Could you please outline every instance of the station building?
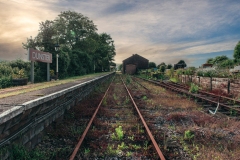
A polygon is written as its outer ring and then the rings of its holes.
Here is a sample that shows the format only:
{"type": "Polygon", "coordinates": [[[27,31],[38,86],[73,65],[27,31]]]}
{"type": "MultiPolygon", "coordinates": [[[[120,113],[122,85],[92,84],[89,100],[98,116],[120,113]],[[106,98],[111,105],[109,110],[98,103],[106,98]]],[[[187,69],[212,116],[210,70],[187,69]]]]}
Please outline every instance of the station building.
{"type": "Polygon", "coordinates": [[[124,60],[123,59],[122,69],[122,73],[125,74],[132,74],[130,75],[137,73],[138,70],[143,69],[148,69],[149,61],[149,60],[137,54],[133,54],[132,56],[124,60]]]}

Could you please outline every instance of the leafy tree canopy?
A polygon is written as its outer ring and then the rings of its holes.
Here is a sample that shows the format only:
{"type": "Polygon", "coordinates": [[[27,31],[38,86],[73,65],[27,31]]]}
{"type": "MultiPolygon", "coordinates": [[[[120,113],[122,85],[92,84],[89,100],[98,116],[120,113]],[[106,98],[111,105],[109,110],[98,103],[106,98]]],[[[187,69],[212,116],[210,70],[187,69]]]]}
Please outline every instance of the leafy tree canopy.
{"type": "Polygon", "coordinates": [[[240,40],[235,47],[234,50],[234,52],[233,57],[237,60],[239,60],[240,58],[240,40]]]}
{"type": "Polygon", "coordinates": [[[161,63],[156,67],[159,68],[161,67],[159,66],[165,66],[167,65],[163,62],[161,63]]]}
{"type": "Polygon", "coordinates": [[[168,64],[167,67],[167,69],[171,69],[173,67],[172,64],[168,64]]]}
{"type": "Polygon", "coordinates": [[[180,60],[177,64],[181,64],[183,67],[187,67],[187,66],[184,60],[180,60]]]}
{"type": "Polygon", "coordinates": [[[210,58],[208,59],[207,59],[206,63],[209,64],[213,64],[214,62],[214,58],[210,58]]]}
{"type": "MultiPolygon", "coordinates": [[[[116,54],[115,49],[114,42],[109,34],[105,33],[98,34],[96,25],[87,17],[79,13],[72,11],[64,11],[59,14],[54,20],[47,20],[44,22],[40,22],[39,27],[39,32],[36,37],[32,38],[33,37],[27,38],[27,42],[22,43],[24,49],[32,48],[47,52],[52,53],[53,57],[53,62],[51,65],[51,69],[56,69],[56,52],[54,48],[55,44],[59,44],[60,49],[57,53],[59,54],[59,61],[62,65],[58,67],[60,67],[59,71],[60,77],[75,76],[89,73],[97,71],[110,70],[110,67],[113,63],[114,58],[116,54]]],[[[39,70],[43,70],[45,64],[38,64],[39,70]]],[[[42,73],[43,75],[46,73],[42,73]]]]}
{"type": "Polygon", "coordinates": [[[156,64],[153,62],[149,62],[149,68],[156,68],[156,64]]]}

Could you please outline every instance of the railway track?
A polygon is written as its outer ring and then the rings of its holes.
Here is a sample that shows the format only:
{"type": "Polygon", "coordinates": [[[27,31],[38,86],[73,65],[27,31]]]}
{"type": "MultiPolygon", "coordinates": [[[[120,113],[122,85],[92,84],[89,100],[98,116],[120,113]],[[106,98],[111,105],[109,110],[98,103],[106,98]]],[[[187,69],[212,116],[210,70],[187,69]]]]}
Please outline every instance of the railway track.
{"type": "Polygon", "coordinates": [[[207,106],[214,110],[213,111],[209,110],[210,113],[215,114],[217,111],[218,110],[225,114],[235,116],[240,114],[240,101],[227,97],[219,95],[215,95],[215,94],[199,90],[198,93],[190,93],[189,91],[189,87],[177,83],[169,82],[162,82],[150,80],[142,79],[149,82],[150,82],[167,89],[178,93],[183,94],[187,96],[193,98],[191,99],[197,100],[198,103],[202,103],[204,105],[202,106],[207,106]],[[205,105],[206,103],[210,105],[205,105]]]}
{"type": "Polygon", "coordinates": [[[75,148],[73,152],[70,157],[70,160],[77,159],[90,159],[113,158],[136,159],[159,159],[164,160],[165,158],[149,128],[131,94],[121,77],[117,77],[121,75],[116,75],[117,78],[114,78],[112,83],[110,85],[99,104],[87,126],[75,148]],[[87,151],[91,152],[91,155],[86,154],[87,151]]]}

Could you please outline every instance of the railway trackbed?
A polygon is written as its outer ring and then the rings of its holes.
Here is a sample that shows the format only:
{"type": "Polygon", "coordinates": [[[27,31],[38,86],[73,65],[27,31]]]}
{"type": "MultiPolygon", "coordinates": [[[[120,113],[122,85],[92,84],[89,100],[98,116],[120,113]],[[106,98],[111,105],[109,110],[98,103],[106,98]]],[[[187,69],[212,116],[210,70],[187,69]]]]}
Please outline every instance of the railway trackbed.
{"type": "Polygon", "coordinates": [[[210,107],[209,108],[209,113],[214,114],[218,111],[227,115],[233,116],[237,116],[240,115],[240,101],[235,99],[224,96],[218,95],[208,92],[199,90],[198,93],[193,93],[189,92],[189,87],[177,83],[169,82],[162,82],[150,80],[143,79],[145,80],[160,86],[162,87],[178,93],[183,94],[198,102],[199,102],[204,106],[210,107]]]}
{"type": "Polygon", "coordinates": [[[160,86],[129,76],[121,75],[135,103],[134,106],[121,80],[120,75],[116,75],[103,99],[102,98],[110,83],[107,82],[98,87],[95,92],[88,96],[81,104],[72,108],[65,114],[63,119],[56,122],[56,124],[49,126],[45,133],[43,140],[34,150],[40,154],[44,155],[44,159],[80,159],[145,159],[163,159],[159,154],[155,146],[157,144],[164,158],[169,160],[180,159],[238,159],[240,156],[240,121],[233,118],[213,116],[204,112],[204,108],[200,105],[187,97],[181,96],[160,86]],[[138,108],[148,128],[143,124],[136,109],[135,104],[138,108]],[[150,131],[156,143],[152,142],[151,138],[147,132],[146,127],[150,131]],[[88,131],[84,130],[90,123],[88,131]],[[96,117],[92,118],[94,113],[96,113],[96,117]]]}
{"type": "Polygon", "coordinates": [[[106,92],[100,103],[95,111],[84,132],[74,150],[69,160],[73,160],[74,158],[81,159],[87,158],[88,159],[104,158],[105,159],[117,158],[132,159],[158,159],[165,160],[165,159],[149,128],[141,114],[129,91],[126,86],[121,77],[118,74],[113,80],[106,92]],[[80,148],[87,148],[87,150],[91,151],[91,156],[84,154],[85,150],[79,151],[80,148]]]}

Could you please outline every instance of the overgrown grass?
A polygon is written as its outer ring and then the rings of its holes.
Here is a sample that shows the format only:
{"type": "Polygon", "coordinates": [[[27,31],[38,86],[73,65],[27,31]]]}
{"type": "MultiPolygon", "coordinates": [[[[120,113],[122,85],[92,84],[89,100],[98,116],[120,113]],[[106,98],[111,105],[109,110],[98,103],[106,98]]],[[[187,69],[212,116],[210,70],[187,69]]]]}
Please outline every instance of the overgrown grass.
{"type": "Polygon", "coordinates": [[[25,86],[21,87],[21,89],[19,89],[19,86],[15,87],[11,87],[11,90],[13,91],[9,91],[9,89],[4,89],[0,90],[1,91],[3,91],[0,96],[0,98],[2,98],[16,95],[24,93],[38,90],[55,86],[72,82],[76,81],[80,79],[85,79],[90,78],[94,76],[99,76],[104,75],[107,73],[105,72],[103,73],[97,73],[88,75],[72,77],[67,78],[63,80],[53,81],[40,83],[32,84],[25,86]],[[6,91],[5,93],[3,92],[6,91]]]}
{"type": "MultiPolygon", "coordinates": [[[[149,116],[149,118],[154,117],[162,117],[165,123],[161,124],[164,129],[159,131],[165,132],[164,128],[168,128],[170,130],[174,133],[181,133],[180,136],[168,134],[165,137],[165,143],[164,144],[165,150],[163,151],[168,152],[168,143],[172,141],[178,141],[182,148],[185,153],[192,159],[217,159],[221,160],[226,159],[239,159],[240,155],[239,139],[239,135],[234,133],[239,132],[239,127],[240,123],[236,120],[229,117],[221,117],[221,119],[213,117],[202,111],[203,106],[200,106],[186,97],[180,96],[168,90],[162,91],[163,89],[147,82],[141,81],[142,84],[150,90],[153,91],[150,97],[148,97],[148,101],[140,101],[146,103],[149,109],[154,108],[157,106],[161,105],[161,110],[156,110],[149,115],[145,115],[145,117],[149,116]]],[[[192,86],[192,91],[197,92],[198,86],[192,86]]],[[[235,113],[230,111],[231,115],[235,115],[235,113]]],[[[138,90],[144,91],[144,89],[140,88],[138,90]]],[[[176,156],[180,155],[177,152],[176,156]]],[[[175,154],[172,152],[168,154],[175,154]]]]}

